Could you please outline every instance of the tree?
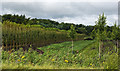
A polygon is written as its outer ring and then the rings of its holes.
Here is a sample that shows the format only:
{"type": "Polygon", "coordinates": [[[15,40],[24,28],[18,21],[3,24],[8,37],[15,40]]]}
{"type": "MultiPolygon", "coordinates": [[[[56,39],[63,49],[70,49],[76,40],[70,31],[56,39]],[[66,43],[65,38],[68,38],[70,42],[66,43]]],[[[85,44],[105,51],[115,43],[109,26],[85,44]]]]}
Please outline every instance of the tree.
{"type": "Polygon", "coordinates": [[[97,30],[96,32],[96,36],[99,43],[99,59],[101,56],[101,43],[103,46],[103,41],[105,40],[107,36],[106,35],[106,29],[105,28],[107,23],[106,22],[106,17],[104,16],[104,12],[102,15],[99,15],[98,21],[94,22],[97,24],[95,26],[97,30]]]}
{"type": "Polygon", "coordinates": [[[76,31],[74,26],[72,24],[70,28],[69,37],[71,38],[72,42],[72,54],[73,52],[73,41],[75,37],[76,31]]]}
{"type": "Polygon", "coordinates": [[[115,49],[115,51],[118,51],[118,43],[119,45],[118,41],[120,38],[119,26],[116,25],[116,21],[114,25],[112,28],[112,32],[111,37],[112,35],[112,40],[115,40],[117,43],[115,49]],[[117,48],[116,49],[116,47],[117,47],[117,48]]]}

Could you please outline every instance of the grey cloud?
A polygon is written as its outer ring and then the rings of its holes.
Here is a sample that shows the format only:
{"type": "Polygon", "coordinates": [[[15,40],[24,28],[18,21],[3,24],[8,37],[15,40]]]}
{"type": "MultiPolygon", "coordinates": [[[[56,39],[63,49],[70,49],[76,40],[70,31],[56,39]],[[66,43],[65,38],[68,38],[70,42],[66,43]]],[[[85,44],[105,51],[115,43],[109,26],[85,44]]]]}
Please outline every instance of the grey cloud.
{"type": "Polygon", "coordinates": [[[99,16],[98,15],[104,12],[107,16],[112,15],[117,15],[117,2],[27,2],[29,3],[25,2],[3,2],[2,5],[3,13],[7,13],[7,10],[9,10],[13,13],[16,13],[25,14],[32,17],[43,18],[47,18],[54,19],[67,17],[75,19],[73,18],[75,17],[79,17],[84,18],[82,17],[87,16],[88,18],[93,15],[99,16]]]}

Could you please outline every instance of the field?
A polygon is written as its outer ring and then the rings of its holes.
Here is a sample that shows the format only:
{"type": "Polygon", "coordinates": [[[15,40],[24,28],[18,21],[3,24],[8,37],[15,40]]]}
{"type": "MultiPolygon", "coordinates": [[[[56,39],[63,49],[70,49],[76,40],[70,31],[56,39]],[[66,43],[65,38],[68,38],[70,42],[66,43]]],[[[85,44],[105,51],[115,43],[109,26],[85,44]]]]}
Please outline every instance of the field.
{"type": "Polygon", "coordinates": [[[25,14],[24,16],[13,15],[7,14],[9,15],[3,15],[3,20],[1,24],[0,22],[0,29],[2,30],[0,33],[1,37],[2,37],[0,41],[3,45],[0,44],[2,47],[2,69],[119,69],[118,66],[118,56],[120,35],[120,31],[119,26],[116,25],[116,23],[112,26],[107,26],[106,19],[103,12],[103,14],[99,16],[98,20],[96,21],[96,25],[92,26],[85,26],[81,24],[77,25],[78,24],[66,23],[59,23],[55,21],[43,19],[36,19],[25,18],[25,14]]]}
{"type": "MultiPolygon", "coordinates": [[[[2,68],[5,69],[117,69],[118,67],[118,55],[114,50],[114,48],[110,49],[109,47],[105,47],[104,51],[101,54],[101,58],[99,58],[98,49],[99,49],[98,42],[95,40],[81,40],[79,41],[74,41],[74,48],[72,53],[71,43],[70,41],[61,43],[53,44],[47,46],[41,47],[36,47],[43,53],[40,53],[30,48],[28,51],[23,51],[23,49],[22,48],[17,51],[12,50],[14,51],[11,53],[10,53],[6,51],[2,51],[2,68]]],[[[114,47],[115,47],[114,43],[113,46],[114,47]]]]}

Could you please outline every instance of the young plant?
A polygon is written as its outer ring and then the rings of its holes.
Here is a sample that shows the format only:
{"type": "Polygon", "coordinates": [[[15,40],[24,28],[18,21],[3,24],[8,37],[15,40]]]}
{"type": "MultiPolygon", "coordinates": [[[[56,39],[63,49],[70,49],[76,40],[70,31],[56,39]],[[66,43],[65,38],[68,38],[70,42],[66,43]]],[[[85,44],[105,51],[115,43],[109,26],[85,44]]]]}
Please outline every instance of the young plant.
{"type": "Polygon", "coordinates": [[[71,37],[72,43],[72,54],[73,52],[73,41],[75,38],[76,31],[74,26],[72,24],[71,26],[70,29],[71,27],[69,34],[70,39],[71,37]]]}
{"type": "Polygon", "coordinates": [[[113,41],[114,39],[117,43],[115,48],[115,52],[118,52],[118,40],[120,39],[119,26],[116,25],[116,21],[112,29],[112,35],[111,33],[112,39],[113,41]],[[117,48],[116,49],[116,47],[117,47],[117,48]]]}
{"type": "Polygon", "coordinates": [[[97,22],[96,20],[96,27],[97,29],[96,36],[99,43],[99,59],[101,57],[100,53],[101,55],[101,42],[103,46],[103,40],[107,39],[106,38],[106,32],[105,28],[107,23],[106,22],[106,17],[104,16],[104,12],[101,16],[100,14],[97,22]]]}

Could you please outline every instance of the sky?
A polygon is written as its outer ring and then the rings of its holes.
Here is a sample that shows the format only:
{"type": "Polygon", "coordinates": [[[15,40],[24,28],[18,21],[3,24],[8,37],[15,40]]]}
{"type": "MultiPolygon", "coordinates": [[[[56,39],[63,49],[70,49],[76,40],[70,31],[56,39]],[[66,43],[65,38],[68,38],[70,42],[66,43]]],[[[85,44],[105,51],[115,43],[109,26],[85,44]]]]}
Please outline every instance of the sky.
{"type": "Polygon", "coordinates": [[[71,23],[78,24],[91,25],[95,25],[95,20],[96,22],[100,14],[104,13],[107,18],[107,25],[111,26],[114,25],[115,20],[118,24],[118,0],[88,0],[90,1],[86,0],[58,0],[60,1],[56,0],[18,0],[20,1],[14,0],[1,0],[1,4],[0,11],[2,10],[2,12],[0,12],[0,14],[17,14],[21,15],[21,14],[23,15],[24,14],[28,17],[34,18],[49,19],[60,22],[71,23]]]}

